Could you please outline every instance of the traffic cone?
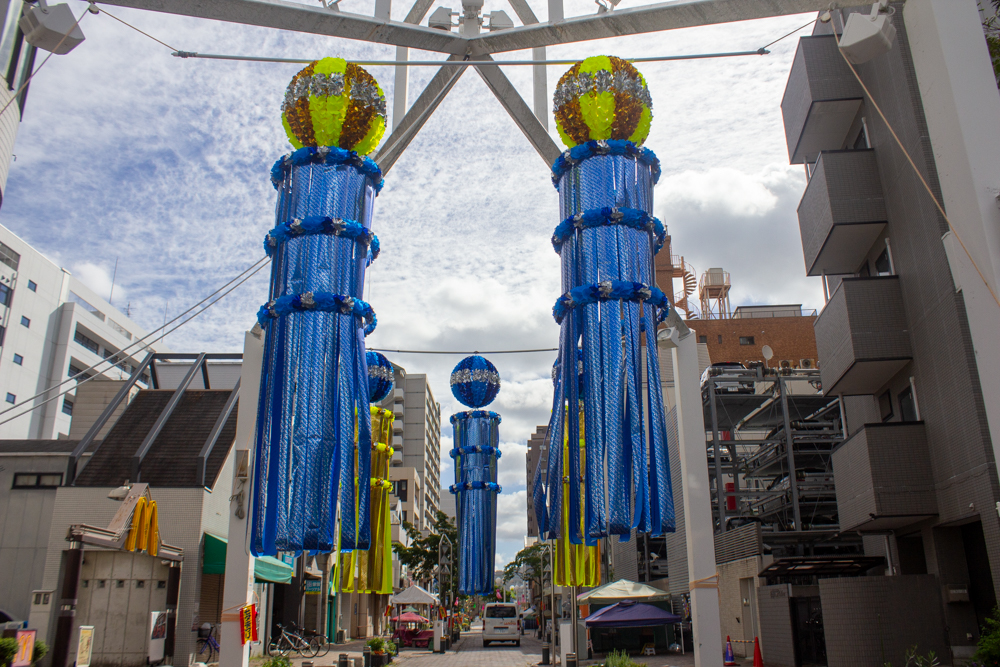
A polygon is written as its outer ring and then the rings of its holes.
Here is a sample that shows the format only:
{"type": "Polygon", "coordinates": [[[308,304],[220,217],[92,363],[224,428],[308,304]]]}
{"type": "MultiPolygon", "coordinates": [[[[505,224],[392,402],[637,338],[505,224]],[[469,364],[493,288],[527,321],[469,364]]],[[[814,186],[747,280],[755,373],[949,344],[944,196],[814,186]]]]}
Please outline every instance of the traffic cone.
{"type": "Polygon", "coordinates": [[[727,634],[726,647],[724,654],[724,666],[735,666],[737,665],[733,651],[730,638],[727,634]]]}
{"type": "Polygon", "coordinates": [[[759,639],[755,636],[754,647],[754,656],[753,667],[764,667],[762,656],[759,644],[759,639]]]}

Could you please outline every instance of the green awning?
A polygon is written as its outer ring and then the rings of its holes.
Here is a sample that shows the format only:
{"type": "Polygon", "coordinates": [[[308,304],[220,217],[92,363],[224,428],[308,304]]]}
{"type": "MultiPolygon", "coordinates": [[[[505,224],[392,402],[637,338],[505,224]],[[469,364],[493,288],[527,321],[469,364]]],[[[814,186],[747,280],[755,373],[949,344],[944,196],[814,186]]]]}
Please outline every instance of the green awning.
{"type": "Polygon", "coordinates": [[[205,533],[203,561],[203,574],[225,574],[225,569],[227,546],[227,540],[209,533],[205,533]]]}
{"type": "MultiPolygon", "coordinates": [[[[254,558],[254,574],[256,582],[288,584],[292,582],[293,568],[282,561],[272,557],[265,556],[254,558]]],[[[203,563],[203,574],[225,574],[227,539],[205,532],[203,563]]]]}
{"type": "Polygon", "coordinates": [[[255,580],[259,582],[287,584],[291,583],[293,572],[293,568],[278,559],[268,556],[254,558],[254,570],[255,580]]]}

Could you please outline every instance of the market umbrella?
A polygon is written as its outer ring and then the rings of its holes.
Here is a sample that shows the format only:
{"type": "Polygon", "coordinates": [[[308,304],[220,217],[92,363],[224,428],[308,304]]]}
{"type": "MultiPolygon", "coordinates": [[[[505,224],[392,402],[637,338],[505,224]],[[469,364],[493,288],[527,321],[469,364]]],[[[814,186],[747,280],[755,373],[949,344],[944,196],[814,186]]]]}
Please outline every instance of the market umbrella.
{"type": "Polygon", "coordinates": [[[632,600],[626,600],[601,609],[584,619],[586,626],[590,628],[616,628],[661,626],[681,622],[680,616],[671,613],[652,605],[636,602],[632,600]]]}
{"type": "Polygon", "coordinates": [[[390,619],[392,622],[413,623],[426,623],[430,620],[418,614],[411,612],[406,612],[398,616],[390,619]]]}
{"type": "Polygon", "coordinates": [[[588,591],[577,596],[578,603],[593,600],[609,599],[616,600],[657,599],[667,599],[670,595],[663,590],[639,583],[622,579],[588,591]]]}

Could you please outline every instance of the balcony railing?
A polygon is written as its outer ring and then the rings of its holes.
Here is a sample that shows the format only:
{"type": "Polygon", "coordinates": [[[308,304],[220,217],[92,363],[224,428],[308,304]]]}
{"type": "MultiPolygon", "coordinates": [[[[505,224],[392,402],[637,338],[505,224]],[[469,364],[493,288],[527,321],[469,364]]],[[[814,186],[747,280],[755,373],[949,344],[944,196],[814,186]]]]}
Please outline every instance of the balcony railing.
{"type": "Polygon", "coordinates": [[[912,359],[911,344],[898,276],[887,276],[872,278],[844,278],[815,323],[816,343],[822,365],[821,377],[825,395],[848,395],[873,394],[888,381],[912,359]]]}
{"type": "Polygon", "coordinates": [[[816,35],[800,39],[781,105],[790,162],[794,164],[813,163],[821,151],[842,149],[863,101],[863,91],[839,52],[833,35],[816,35]]]}
{"type": "Polygon", "coordinates": [[[867,424],[835,450],[832,456],[840,527],[841,531],[885,531],[900,528],[937,514],[937,505],[925,428],[922,422],[893,422],[881,424],[867,424]]]}
{"type": "Polygon", "coordinates": [[[821,154],[798,208],[798,216],[807,274],[813,276],[855,273],[886,225],[887,215],[874,151],[868,150],[828,151],[821,154]]]}

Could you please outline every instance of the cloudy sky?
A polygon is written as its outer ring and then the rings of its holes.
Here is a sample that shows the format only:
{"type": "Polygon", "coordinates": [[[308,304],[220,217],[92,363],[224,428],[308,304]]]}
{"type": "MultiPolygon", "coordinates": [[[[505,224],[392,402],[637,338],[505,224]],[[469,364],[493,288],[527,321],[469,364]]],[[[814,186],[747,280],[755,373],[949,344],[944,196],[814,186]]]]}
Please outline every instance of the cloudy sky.
{"type": "MultiPolygon", "coordinates": [[[[272,162],[289,148],[280,124],[280,104],[286,84],[300,66],[177,59],[167,49],[104,15],[87,15],[80,24],[88,39],[69,55],[53,57],[32,82],[0,221],[107,297],[114,265],[119,262],[113,302],[150,330],[202,298],[262,257],[261,237],[274,223],[275,193],[267,177],[272,162]]],[[[371,347],[425,350],[487,350],[555,347],[558,331],[549,310],[558,295],[558,258],[548,241],[557,220],[557,199],[547,168],[474,71],[466,73],[389,174],[376,206],[375,226],[383,252],[370,271],[367,298],[378,314],[379,328],[368,340],[371,347]]],[[[813,308],[823,305],[820,283],[805,277],[795,209],[805,183],[801,168],[788,166],[779,105],[797,40],[794,36],[773,46],[769,56],[642,64],[654,102],[654,127],[646,144],[660,157],[664,173],[656,190],[655,212],[668,227],[674,249],[700,272],[719,265],[733,274],[733,304],[800,303],[813,308]]],[[[504,383],[494,408],[504,416],[498,564],[508,561],[524,543],[526,502],[524,456],[528,435],[549,417],[553,353],[493,356],[504,383]]],[[[392,47],[112,8],[111,12],[179,50],[299,58],[394,59],[392,47]]],[[[756,49],[808,22],[814,17],[803,15],[549,48],[549,58],[571,59],[603,53],[631,57],[756,49]]],[[[265,270],[204,315],[166,338],[168,346],[179,351],[237,351],[267,290],[265,270]]],[[[448,374],[460,357],[389,354],[411,373],[428,373],[444,416],[460,409],[449,391],[448,374]]],[[[504,70],[530,104],[530,68],[508,67],[504,70]]],[[[414,100],[435,69],[412,68],[409,99],[414,100]]],[[[597,8],[588,0],[566,0],[566,16],[592,14],[597,8]]],[[[342,10],[371,15],[375,0],[342,0],[342,10]]],[[[390,99],[394,93],[391,68],[370,68],[390,99]]],[[[565,68],[548,67],[549,94],[565,68]]],[[[443,419],[442,452],[451,449],[450,425],[443,419]]],[[[500,0],[489,0],[483,11],[513,10],[500,0]]],[[[546,16],[545,0],[528,0],[539,17],[546,16]]],[[[439,54],[410,51],[412,60],[442,58],[439,54]]],[[[393,4],[393,18],[402,19],[410,5],[393,4]]],[[[451,480],[450,458],[443,456],[443,480],[451,480]]],[[[498,58],[528,59],[531,51],[506,54],[498,58]]],[[[77,16],[87,5],[67,0],[77,16]]],[[[646,3],[624,0],[622,8],[646,3]]]]}

